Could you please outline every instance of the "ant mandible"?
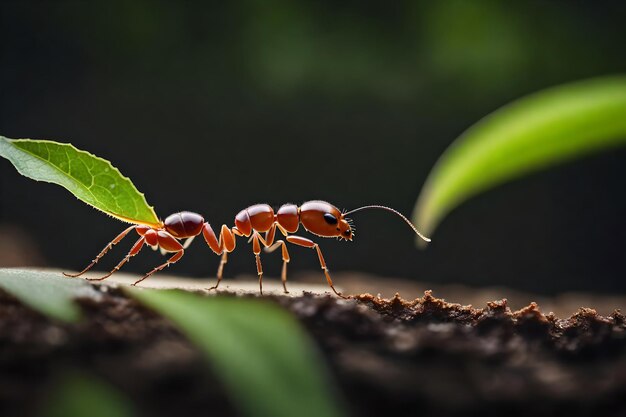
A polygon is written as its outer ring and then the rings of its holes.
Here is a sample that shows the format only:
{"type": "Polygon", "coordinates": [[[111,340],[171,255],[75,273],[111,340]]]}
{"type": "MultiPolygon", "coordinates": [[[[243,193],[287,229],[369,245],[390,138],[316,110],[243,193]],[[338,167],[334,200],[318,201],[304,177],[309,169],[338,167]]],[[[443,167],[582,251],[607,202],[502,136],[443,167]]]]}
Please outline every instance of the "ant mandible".
{"type": "Polygon", "coordinates": [[[186,211],[170,215],[157,227],[142,225],[134,225],[127,228],[108,244],[86,268],[77,274],[64,274],[76,278],[91,269],[113,246],[121,241],[133,228],[140,236],[129,252],[115,268],[101,278],[87,278],[91,280],[104,280],[117,271],[146,245],[155,249],[159,248],[164,252],[175,253],[165,263],[153,269],[132,285],[140,283],[151,275],[180,260],[192,240],[201,233],[209,247],[221,258],[217,273],[217,284],[208,290],[217,289],[223,277],[224,266],[227,262],[228,253],[236,248],[236,236],[250,237],[256,261],[260,292],[262,295],[262,283],[263,271],[260,256],[262,244],[266,252],[272,252],[281,246],[283,263],[281,277],[284,292],[288,293],[286,285],[287,267],[290,257],[285,241],[281,240],[275,241],[276,228],[284,235],[286,241],[292,244],[316,250],[322,270],[330,287],[336,295],[346,298],[335,289],[319,245],[310,239],[292,234],[299,229],[300,223],[308,232],[321,237],[332,237],[351,241],[355,235],[352,221],[345,216],[366,209],[381,209],[389,211],[401,217],[414,231],[422,239],[429,242],[404,215],[391,208],[379,205],[368,205],[343,213],[336,207],[325,201],[314,200],[306,202],[299,207],[294,204],[284,204],[275,213],[271,206],[264,204],[253,205],[239,212],[235,218],[235,226],[231,228],[223,224],[218,238],[209,223],[199,214],[186,211]],[[179,241],[187,238],[184,244],[179,241]]]}

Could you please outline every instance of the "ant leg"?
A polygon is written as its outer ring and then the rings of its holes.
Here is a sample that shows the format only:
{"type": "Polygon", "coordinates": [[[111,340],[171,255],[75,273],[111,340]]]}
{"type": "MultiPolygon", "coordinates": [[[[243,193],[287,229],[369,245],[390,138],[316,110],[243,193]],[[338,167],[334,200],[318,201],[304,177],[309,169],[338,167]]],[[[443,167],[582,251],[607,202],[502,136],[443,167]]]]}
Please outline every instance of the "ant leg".
{"type": "Polygon", "coordinates": [[[261,237],[259,236],[258,232],[254,231],[252,235],[253,243],[253,252],[255,256],[257,271],[259,278],[259,284],[260,294],[263,295],[262,285],[262,281],[263,273],[262,266],[260,258],[261,249],[260,244],[261,237]]]}
{"type": "Polygon", "coordinates": [[[64,275],[68,277],[78,277],[82,275],[86,272],[90,270],[99,260],[102,257],[116,244],[120,242],[130,231],[136,227],[134,225],[129,227],[123,231],[121,233],[105,246],[105,247],[89,265],[85,269],[80,272],[76,274],[71,274],[63,272],[64,275]]]}
{"type": "Polygon", "coordinates": [[[288,236],[288,232],[277,222],[276,221],[276,226],[279,230],[285,237],[288,236]]]}
{"type": "Polygon", "coordinates": [[[230,229],[225,225],[222,225],[219,237],[219,240],[209,223],[204,223],[202,230],[202,234],[207,244],[215,254],[220,255],[223,251],[231,252],[235,249],[236,243],[235,235],[241,236],[236,228],[230,229]]]}
{"type": "Polygon", "coordinates": [[[222,253],[221,246],[215,233],[209,223],[205,222],[202,229],[202,233],[206,243],[210,247],[212,251],[218,255],[222,253]]]}
{"type": "Polygon", "coordinates": [[[191,237],[186,239],[184,245],[183,243],[183,248],[186,249],[189,247],[195,238],[195,236],[193,236],[191,237]]]}
{"type": "Polygon", "coordinates": [[[136,242],[133,246],[129,252],[116,267],[107,274],[99,278],[87,278],[87,280],[94,281],[101,281],[107,278],[120,269],[125,263],[129,261],[129,259],[137,254],[142,248],[145,242],[145,237],[141,236],[136,242]]]}
{"type": "Polygon", "coordinates": [[[289,294],[289,290],[288,292],[286,285],[287,279],[287,265],[288,261],[283,260],[283,263],[281,273],[281,280],[285,294],[289,294]]]}
{"type": "Polygon", "coordinates": [[[324,273],[327,280],[328,284],[335,294],[341,298],[348,299],[349,297],[344,296],[335,289],[323,256],[318,244],[309,239],[303,237],[291,235],[286,237],[287,241],[293,244],[305,247],[312,248],[316,249],[320,263],[320,265],[324,273]]]}
{"type": "Polygon", "coordinates": [[[184,247],[174,236],[167,232],[162,230],[156,231],[158,245],[161,249],[167,252],[174,252],[174,255],[163,264],[155,268],[143,276],[143,277],[132,284],[134,286],[141,282],[153,274],[178,261],[184,255],[184,247]]]}
{"type": "Polygon", "coordinates": [[[181,249],[181,250],[177,252],[163,264],[155,268],[151,271],[149,272],[140,279],[131,285],[135,286],[153,274],[176,262],[181,259],[184,254],[184,249],[181,249]]]}
{"type": "Polygon", "coordinates": [[[222,225],[220,233],[220,247],[228,252],[232,252],[236,246],[236,240],[235,236],[239,234],[237,228],[229,229],[226,225],[222,225]]]}
{"type": "Polygon", "coordinates": [[[270,246],[265,248],[265,253],[270,253],[277,249],[280,246],[282,246],[282,256],[283,262],[281,275],[281,279],[284,289],[284,293],[289,293],[286,286],[287,274],[287,264],[290,260],[290,258],[286,244],[283,240],[277,240],[274,244],[270,246]]]}
{"type": "Polygon", "coordinates": [[[217,289],[222,279],[224,266],[227,262],[227,258],[228,252],[224,251],[222,254],[219,266],[218,265],[217,278],[217,282],[215,286],[209,288],[208,291],[217,289]]]}
{"type": "Polygon", "coordinates": [[[283,285],[284,291],[284,293],[289,293],[286,286],[287,276],[287,264],[289,263],[290,259],[286,244],[282,240],[282,256],[283,262],[281,274],[281,280],[283,285]]]}
{"type": "Polygon", "coordinates": [[[235,249],[236,243],[235,235],[239,235],[237,228],[229,229],[226,225],[222,225],[219,238],[219,240],[209,223],[205,223],[202,230],[203,236],[207,244],[215,254],[222,255],[217,273],[217,284],[207,290],[212,290],[217,289],[222,279],[224,266],[227,262],[227,254],[235,249]]]}
{"type": "Polygon", "coordinates": [[[270,228],[265,234],[265,238],[262,242],[265,247],[271,246],[274,242],[275,238],[276,227],[277,223],[275,221],[270,228]]]}

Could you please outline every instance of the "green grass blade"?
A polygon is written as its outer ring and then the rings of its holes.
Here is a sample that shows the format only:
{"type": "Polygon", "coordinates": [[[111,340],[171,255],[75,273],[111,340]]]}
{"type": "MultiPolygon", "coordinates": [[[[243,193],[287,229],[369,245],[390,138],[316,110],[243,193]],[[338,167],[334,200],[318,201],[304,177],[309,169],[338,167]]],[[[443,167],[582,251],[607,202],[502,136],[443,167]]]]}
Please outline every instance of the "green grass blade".
{"type": "Polygon", "coordinates": [[[616,76],[573,83],[546,90],[521,99],[496,111],[467,130],[453,144],[441,157],[431,172],[416,203],[413,219],[416,225],[427,235],[431,235],[435,228],[449,212],[469,198],[502,183],[540,169],[577,157],[626,144],[626,76],[616,76]]]}
{"type": "Polygon", "coordinates": [[[139,290],[131,290],[131,295],[171,320],[198,346],[207,354],[213,367],[228,390],[235,406],[246,416],[301,417],[330,417],[342,415],[333,396],[324,362],[303,330],[294,319],[279,307],[263,301],[222,297],[203,297],[196,294],[173,291],[139,290]]]}
{"type": "Polygon", "coordinates": [[[46,417],[131,417],[135,415],[133,408],[127,398],[120,392],[104,382],[92,376],[81,373],[71,373],[62,378],[49,394],[48,398],[39,414],[46,417]]]}
{"type": "Polygon", "coordinates": [[[144,195],[140,193],[128,178],[123,176],[118,169],[114,167],[108,161],[76,148],[72,145],[50,141],[23,139],[13,140],[0,136],[0,155],[10,161],[20,174],[35,180],[53,183],[64,187],[80,200],[118,219],[132,223],[139,223],[154,226],[159,225],[159,220],[154,210],[146,201],[144,195]]]}
{"type": "Polygon", "coordinates": [[[83,279],[74,279],[61,277],[59,273],[50,273],[27,270],[0,268],[0,287],[18,299],[26,305],[43,314],[55,319],[71,322],[80,319],[80,310],[73,300],[77,297],[96,294],[90,285],[83,279]]]}

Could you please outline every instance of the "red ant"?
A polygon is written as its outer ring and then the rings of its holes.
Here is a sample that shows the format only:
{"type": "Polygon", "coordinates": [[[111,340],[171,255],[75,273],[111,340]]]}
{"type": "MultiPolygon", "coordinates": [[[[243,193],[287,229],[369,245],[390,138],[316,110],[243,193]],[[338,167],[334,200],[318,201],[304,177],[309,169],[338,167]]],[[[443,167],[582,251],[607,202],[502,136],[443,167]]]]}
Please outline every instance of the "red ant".
{"type": "Polygon", "coordinates": [[[63,273],[69,277],[77,277],[82,275],[93,267],[113,246],[121,241],[133,228],[140,236],[128,253],[109,273],[99,278],[86,278],[89,280],[100,281],[107,278],[117,271],[134,256],[138,254],[145,244],[155,249],[160,248],[162,253],[173,252],[174,254],[163,264],[153,269],[132,285],[136,285],[158,271],[181,259],[185,250],[197,235],[201,233],[204,227],[210,229],[209,224],[205,222],[203,217],[196,213],[184,211],[169,216],[157,227],[140,224],[128,227],[110,242],[85,269],[76,274],[63,273]],[[187,239],[185,243],[181,244],[180,239],[187,239]]]}
{"type": "Polygon", "coordinates": [[[154,248],[160,247],[164,252],[174,252],[174,255],[163,264],[155,268],[132,285],[136,285],[154,273],[178,261],[184,255],[184,250],[196,236],[202,233],[206,242],[213,251],[221,257],[217,273],[217,284],[208,290],[217,289],[223,277],[223,269],[227,261],[227,254],[235,249],[237,236],[249,237],[255,257],[261,295],[263,270],[260,258],[261,244],[269,253],[281,246],[283,263],[281,276],[284,292],[288,293],[286,285],[287,263],[291,260],[285,241],[281,240],[275,241],[276,228],[284,235],[287,242],[316,250],[322,270],[330,287],[336,295],[346,298],[335,289],[319,245],[310,239],[300,236],[290,235],[298,230],[300,223],[308,232],[321,237],[333,237],[351,241],[355,235],[352,221],[345,216],[364,209],[381,209],[389,211],[401,217],[414,231],[419,237],[429,242],[404,215],[391,208],[378,205],[369,205],[346,212],[342,212],[330,203],[319,200],[306,202],[299,207],[294,204],[285,204],[275,212],[268,204],[257,204],[240,211],[235,218],[235,226],[231,228],[223,224],[218,238],[210,225],[199,214],[188,212],[173,213],[158,227],[140,225],[130,226],[109,243],[85,269],[77,274],[64,274],[76,278],[91,269],[112,246],[120,242],[134,228],[140,236],[127,255],[111,272],[100,278],[91,278],[91,280],[104,280],[118,270],[146,244],[154,248]],[[188,239],[182,245],[178,239],[188,239]]]}

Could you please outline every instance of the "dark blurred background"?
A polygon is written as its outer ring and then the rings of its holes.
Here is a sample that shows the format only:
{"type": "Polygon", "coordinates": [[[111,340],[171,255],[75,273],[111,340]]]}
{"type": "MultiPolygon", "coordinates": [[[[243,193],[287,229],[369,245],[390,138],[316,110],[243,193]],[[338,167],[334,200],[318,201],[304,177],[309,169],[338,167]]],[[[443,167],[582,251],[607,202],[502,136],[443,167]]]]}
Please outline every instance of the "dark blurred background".
{"type": "MultiPolygon", "coordinates": [[[[144,192],[161,217],[183,209],[201,212],[212,224],[231,223],[238,210],[257,202],[280,204],[322,198],[346,209],[373,203],[386,204],[410,215],[424,179],[439,156],[458,135],[486,114],[521,96],[557,84],[626,71],[626,2],[564,1],[481,1],[307,2],[281,1],[185,2],[136,0],[132,1],[2,1],[0,5],[0,134],[13,138],[39,138],[68,142],[110,160],[144,192]]],[[[331,271],[355,271],[441,283],[458,282],[473,286],[499,285],[548,294],[566,290],[621,292],[626,291],[625,149],[593,156],[509,183],[467,202],[443,221],[427,251],[416,250],[411,230],[388,213],[372,211],[354,214],[358,237],[352,242],[321,241],[331,271]]],[[[124,226],[71,197],[63,188],[21,178],[8,161],[0,160],[0,266],[43,265],[67,269],[81,269],[124,226]]],[[[200,239],[170,272],[197,277],[213,276],[219,260],[200,239]]],[[[230,260],[225,275],[255,274],[253,255],[242,239],[230,260]]],[[[318,270],[317,257],[308,249],[292,248],[291,272],[318,270]]],[[[128,264],[127,271],[144,272],[163,258],[148,250],[128,264]]],[[[280,255],[263,256],[267,275],[279,275],[280,255]]],[[[130,239],[101,264],[111,268],[130,247],[130,239]]]]}

